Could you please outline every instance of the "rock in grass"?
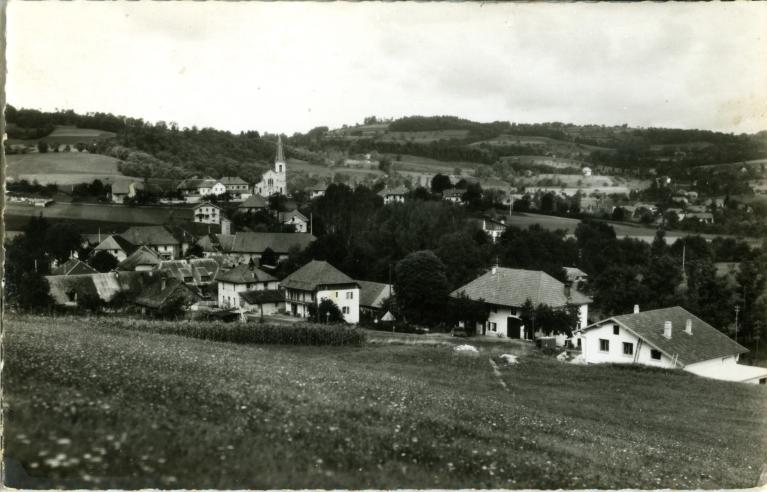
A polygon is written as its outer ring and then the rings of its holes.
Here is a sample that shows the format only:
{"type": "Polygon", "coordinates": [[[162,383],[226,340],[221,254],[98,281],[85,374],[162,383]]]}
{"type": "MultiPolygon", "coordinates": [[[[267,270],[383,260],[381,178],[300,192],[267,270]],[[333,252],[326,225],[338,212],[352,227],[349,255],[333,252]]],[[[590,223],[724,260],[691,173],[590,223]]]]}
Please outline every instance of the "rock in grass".
{"type": "Polygon", "coordinates": [[[511,365],[514,364],[518,364],[519,360],[518,361],[518,356],[511,354],[503,354],[498,357],[507,364],[511,365]]]}
{"type": "Polygon", "coordinates": [[[556,359],[560,361],[565,361],[565,362],[569,360],[569,356],[567,352],[563,352],[558,355],[557,355],[556,359]]]}
{"type": "Polygon", "coordinates": [[[454,353],[458,355],[470,355],[474,356],[479,354],[479,350],[476,347],[466,344],[462,345],[454,347],[454,353]]]}

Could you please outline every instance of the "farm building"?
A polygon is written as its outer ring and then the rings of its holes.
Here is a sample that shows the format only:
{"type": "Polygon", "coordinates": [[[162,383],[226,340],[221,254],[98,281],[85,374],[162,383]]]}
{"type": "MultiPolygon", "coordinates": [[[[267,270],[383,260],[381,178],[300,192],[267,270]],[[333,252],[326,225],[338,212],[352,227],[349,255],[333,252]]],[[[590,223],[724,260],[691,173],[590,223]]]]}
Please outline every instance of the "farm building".
{"type": "Polygon", "coordinates": [[[248,212],[253,213],[257,212],[261,210],[266,210],[268,206],[266,199],[259,195],[252,195],[244,200],[238,207],[239,212],[247,213],[248,212]]]}
{"type": "Polygon", "coordinates": [[[194,208],[194,222],[208,224],[220,224],[222,219],[223,211],[220,207],[209,202],[205,202],[196,205],[194,208]]]}
{"type": "Polygon", "coordinates": [[[117,180],[111,186],[111,196],[112,202],[123,204],[126,198],[131,198],[135,197],[137,192],[144,189],[144,184],[139,181],[129,180],[117,180]]]}
{"type": "Polygon", "coordinates": [[[405,203],[405,197],[408,192],[407,188],[403,186],[399,186],[394,188],[381,190],[381,191],[377,194],[383,198],[384,204],[397,203],[405,203]]]}
{"type": "Polygon", "coordinates": [[[104,302],[111,302],[118,293],[124,293],[129,296],[137,295],[141,290],[146,280],[142,273],[128,272],[109,272],[107,273],[79,274],[75,275],[56,275],[46,276],[50,289],[50,294],[56,304],[67,307],[77,307],[80,300],[86,297],[97,298],[104,302]]]}
{"type": "Polygon", "coordinates": [[[463,204],[463,196],[466,191],[462,189],[453,188],[443,190],[442,195],[443,200],[449,201],[453,203],[459,204],[463,204]]]}
{"type": "Polygon", "coordinates": [[[285,307],[287,313],[294,316],[305,318],[310,316],[310,306],[317,308],[323,299],[330,299],[339,307],[346,322],[355,324],[359,322],[360,287],[358,283],[325,261],[313,260],[281,281],[280,285],[285,289],[286,301],[285,307]]]}
{"type": "Polygon", "coordinates": [[[277,313],[284,308],[285,298],[285,293],[281,290],[263,290],[259,291],[253,290],[239,293],[239,297],[240,307],[244,312],[256,314],[260,316],[269,315],[277,313]]]}
{"type": "Polygon", "coordinates": [[[227,271],[219,273],[216,278],[218,285],[218,306],[221,308],[240,308],[241,306],[239,293],[254,291],[276,291],[279,287],[279,283],[278,279],[256,267],[254,263],[249,264],[241,264],[227,271]]]}
{"type": "MultiPolygon", "coordinates": [[[[161,272],[165,273],[169,278],[175,278],[187,284],[198,286],[203,286],[212,284],[216,278],[221,267],[219,261],[215,258],[192,258],[181,260],[169,260],[161,261],[157,268],[161,272]]],[[[218,260],[222,259],[218,256],[218,260]]]]}
{"type": "Polygon", "coordinates": [[[240,177],[233,177],[227,176],[222,178],[218,181],[225,187],[225,191],[231,196],[232,200],[237,201],[246,199],[251,196],[249,184],[240,177]]]}
{"type": "Polygon", "coordinates": [[[94,253],[100,251],[106,251],[113,255],[119,262],[123,261],[132,253],[136,250],[136,246],[119,235],[112,235],[108,236],[94,248],[94,253]]]}
{"type": "Polygon", "coordinates": [[[238,263],[247,263],[251,260],[258,261],[268,248],[277,255],[280,261],[287,258],[291,248],[304,249],[317,238],[307,233],[276,233],[236,232],[229,251],[226,250],[226,242],[220,235],[218,239],[222,247],[221,252],[228,255],[232,260],[238,263]]]}
{"type": "Polygon", "coordinates": [[[308,232],[309,226],[309,220],[302,213],[297,210],[286,212],[278,212],[278,219],[281,225],[294,225],[295,232],[304,233],[308,232]]]}
{"type": "Polygon", "coordinates": [[[368,316],[373,320],[379,319],[384,313],[384,301],[388,298],[392,296],[393,288],[391,284],[368,281],[364,281],[358,280],[357,283],[360,287],[360,297],[359,301],[360,317],[368,316]]]}
{"type": "MultiPolygon", "coordinates": [[[[588,306],[592,300],[575,289],[572,289],[544,272],[538,271],[493,267],[491,270],[451,293],[452,297],[465,296],[472,300],[484,302],[491,309],[487,322],[476,326],[476,333],[487,336],[500,336],[512,338],[532,339],[534,335],[541,336],[539,332],[533,333],[534,327],[525,327],[521,320],[522,308],[528,300],[535,306],[546,305],[552,308],[563,308],[569,306],[577,306],[579,313],[579,326],[572,329],[587,326],[588,306]]],[[[566,335],[557,335],[557,345],[564,345],[567,339],[566,335]]]]}
{"type": "Polygon", "coordinates": [[[97,271],[89,265],[75,258],[71,258],[64,263],[55,267],[51,272],[51,275],[57,276],[58,275],[74,275],[98,273],[97,271]]]}
{"type": "Polygon", "coordinates": [[[585,327],[576,333],[576,340],[581,348],[584,361],[590,363],[638,364],[662,368],[680,368],[696,375],[714,379],[737,382],[767,384],[767,368],[748,366],[737,364],[740,354],[749,351],[712,326],[680,307],[673,307],[640,312],[637,305],[633,314],[614,316],[585,327]]]}
{"type": "Polygon", "coordinates": [[[213,194],[214,187],[219,184],[221,189],[223,186],[211,177],[199,178],[193,177],[182,181],[177,187],[177,190],[181,191],[184,198],[187,203],[196,203],[200,201],[203,196],[213,194]]]}
{"type": "Polygon", "coordinates": [[[254,193],[264,197],[268,197],[274,194],[286,194],[287,190],[286,169],[286,164],[281,137],[278,136],[274,168],[263,173],[261,181],[254,186],[254,193]]]}
{"type": "Polygon", "coordinates": [[[714,224],[714,217],[712,213],[708,212],[688,212],[686,215],[685,220],[692,220],[697,221],[701,223],[708,224],[714,224]]]}
{"type": "Polygon", "coordinates": [[[318,198],[324,196],[327,190],[327,184],[320,183],[309,188],[308,193],[309,191],[309,198],[312,199],[318,198]]]}
{"type": "Polygon", "coordinates": [[[150,271],[155,269],[160,265],[161,261],[160,255],[156,251],[145,245],[139,247],[124,260],[119,263],[117,269],[119,271],[150,271]]]}
{"type": "Polygon", "coordinates": [[[143,314],[156,313],[161,312],[165,309],[171,308],[175,303],[179,303],[183,310],[187,310],[203,299],[202,295],[195,289],[190,287],[184,283],[175,278],[169,278],[164,274],[153,275],[138,295],[134,298],[133,303],[137,306],[141,308],[143,314]]]}
{"type": "Polygon", "coordinates": [[[564,267],[568,282],[572,285],[578,287],[587,280],[588,276],[585,272],[576,267],[564,267]]]}
{"type": "Polygon", "coordinates": [[[151,225],[149,226],[134,226],[119,235],[135,246],[145,245],[156,251],[162,259],[174,259],[182,257],[186,252],[189,246],[196,242],[196,238],[192,234],[180,227],[174,226],[151,225]]]}

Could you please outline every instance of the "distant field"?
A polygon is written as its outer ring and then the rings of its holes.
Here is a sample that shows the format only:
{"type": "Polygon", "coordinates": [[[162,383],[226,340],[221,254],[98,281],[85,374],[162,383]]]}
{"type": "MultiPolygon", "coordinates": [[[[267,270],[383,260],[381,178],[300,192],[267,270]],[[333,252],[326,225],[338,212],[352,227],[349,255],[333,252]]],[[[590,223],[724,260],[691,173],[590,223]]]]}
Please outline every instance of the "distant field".
{"type": "Polygon", "coordinates": [[[471,143],[474,147],[482,144],[486,144],[496,146],[529,145],[527,146],[557,148],[565,150],[568,149],[574,152],[594,151],[598,150],[603,151],[609,151],[614,150],[609,148],[571,142],[540,136],[524,136],[504,134],[489,140],[471,143]]]}
{"type": "Polygon", "coordinates": [[[312,347],[237,345],[99,327],[98,322],[74,318],[49,319],[9,317],[4,328],[4,456],[31,476],[7,483],[18,488],[181,489],[447,489],[451,488],[564,489],[687,489],[746,488],[756,486],[767,452],[767,388],[706,380],[681,372],[600,366],[577,366],[539,355],[523,342],[380,335],[363,347],[312,347]],[[489,360],[503,353],[519,354],[520,364],[500,367],[496,376],[489,360]],[[454,356],[452,345],[469,342],[481,350],[477,357],[454,356]]]}
{"type": "Polygon", "coordinates": [[[767,168],[767,158],[765,159],[759,159],[719,164],[697,166],[696,168],[703,169],[712,169],[734,167],[739,167],[744,165],[751,168],[762,169],[762,167],[767,168]]]}
{"type": "Polygon", "coordinates": [[[28,217],[42,215],[47,218],[57,219],[80,220],[126,223],[155,224],[162,224],[169,220],[172,212],[174,218],[181,220],[188,220],[193,216],[190,208],[150,207],[129,207],[121,205],[78,203],[63,203],[57,202],[45,208],[28,206],[17,204],[7,204],[5,212],[6,217],[28,217]]]}
{"type": "Polygon", "coordinates": [[[394,132],[388,132],[376,139],[382,141],[400,142],[429,143],[440,140],[463,139],[469,135],[469,130],[439,130],[435,131],[394,132]]]}
{"type": "Polygon", "coordinates": [[[91,129],[86,129],[69,126],[57,126],[52,133],[39,139],[30,140],[12,139],[7,140],[12,144],[23,144],[29,146],[34,146],[40,140],[48,142],[50,144],[66,144],[73,145],[79,143],[83,143],[87,144],[97,140],[115,137],[113,132],[91,129]]]}
{"type": "Polygon", "coordinates": [[[65,184],[74,184],[82,182],[89,182],[96,178],[106,182],[112,182],[116,179],[126,179],[117,169],[118,160],[108,156],[83,152],[49,152],[45,153],[15,154],[6,156],[7,167],[6,176],[15,179],[36,179],[42,184],[52,183],[65,184]]]}
{"type": "Polygon", "coordinates": [[[580,168],[592,165],[585,161],[575,159],[537,155],[522,155],[520,156],[510,156],[504,157],[500,160],[510,163],[517,162],[521,164],[531,165],[546,166],[556,168],[580,168]]]}

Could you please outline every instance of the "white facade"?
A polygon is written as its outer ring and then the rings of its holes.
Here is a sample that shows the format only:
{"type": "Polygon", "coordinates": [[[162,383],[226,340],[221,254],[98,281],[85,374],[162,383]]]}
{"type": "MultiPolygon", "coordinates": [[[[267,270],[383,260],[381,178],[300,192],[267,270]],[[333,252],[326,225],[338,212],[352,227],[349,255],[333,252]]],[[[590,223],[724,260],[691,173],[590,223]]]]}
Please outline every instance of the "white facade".
{"type": "Polygon", "coordinates": [[[209,203],[204,203],[194,208],[194,222],[209,224],[220,224],[221,220],[221,208],[209,203]]]}
{"type": "Polygon", "coordinates": [[[317,291],[316,296],[313,292],[294,289],[286,289],[286,302],[285,304],[286,312],[293,315],[306,318],[310,315],[308,305],[313,303],[317,308],[323,299],[330,299],[339,307],[346,322],[352,324],[357,324],[359,321],[359,305],[360,291],[358,287],[351,288],[347,287],[336,290],[321,290],[317,291]]]}
{"type": "Polygon", "coordinates": [[[217,182],[211,187],[209,195],[210,194],[215,195],[217,196],[226,193],[227,189],[225,185],[219,182],[217,182]]]}
{"type": "Polygon", "coordinates": [[[575,337],[574,343],[576,347],[580,346],[584,360],[588,363],[626,363],[631,364],[635,363],[662,368],[673,368],[674,364],[671,358],[648,344],[643,342],[634,334],[616,323],[612,322],[584,331],[575,337]],[[631,354],[625,353],[629,350],[627,345],[631,346],[631,354]]]}
{"type": "Polygon", "coordinates": [[[518,315],[518,309],[504,306],[494,306],[490,308],[488,319],[484,324],[478,323],[475,328],[478,335],[497,337],[504,337],[525,339],[527,334],[526,329],[518,315]]]}
{"type": "Polygon", "coordinates": [[[240,308],[241,304],[239,294],[241,292],[267,290],[277,290],[279,287],[279,282],[276,280],[268,282],[234,283],[218,281],[218,308],[240,308]]]}

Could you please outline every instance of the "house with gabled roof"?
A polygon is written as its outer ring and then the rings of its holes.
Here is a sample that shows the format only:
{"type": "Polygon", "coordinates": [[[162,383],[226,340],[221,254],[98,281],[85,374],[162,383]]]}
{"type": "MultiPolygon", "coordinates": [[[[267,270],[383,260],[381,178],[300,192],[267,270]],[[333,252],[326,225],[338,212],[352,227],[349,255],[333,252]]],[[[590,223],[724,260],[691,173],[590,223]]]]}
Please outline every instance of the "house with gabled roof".
{"type": "Polygon", "coordinates": [[[100,273],[89,265],[75,258],[71,258],[55,268],[51,271],[51,275],[74,275],[100,273]]]}
{"type": "Polygon", "coordinates": [[[234,260],[239,263],[247,263],[251,260],[258,261],[266,250],[270,249],[278,256],[279,260],[283,260],[287,258],[289,253],[292,248],[303,250],[316,239],[313,235],[306,233],[280,233],[258,232],[236,232],[229,252],[225,252],[234,260]]]}
{"type": "Polygon", "coordinates": [[[111,198],[114,203],[124,203],[125,199],[135,197],[138,191],[144,189],[144,185],[142,182],[135,180],[118,180],[111,184],[111,198]]]}
{"type": "Polygon", "coordinates": [[[217,205],[210,202],[202,202],[194,206],[193,212],[194,222],[206,224],[220,224],[223,216],[223,209],[217,205]]]}
{"type": "Polygon", "coordinates": [[[119,271],[148,271],[155,270],[160,264],[162,260],[158,253],[146,245],[142,245],[124,260],[118,264],[117,269],[119,271]]]}
{"type": "Polygon", "coordinates": [[[221,308],[241,308],[241,302],[240,294],[244,292],[255,291],[279,290],[279,282],[277,278],[259,268],[252,262],[248,264],[242,264],[226,271],[220,271],[216,278],[218,285],[218,306],[221,308]]]}
{"type": "Polygon", "coordinates": [[[138,247],[120,235],[109,235],[94,248],[94,253],[100,251],[106,251],[113,255],[119,262],[124,260],[138,247]]]}
{"type": "Polygon", "coordinates": [[[170,259],[181,258],[188,248],[197,239],[181,227],[175,227],[159,225],[150,225],[146,226],[134,226],[119,235],[132,244],[137,246],[141,245],[145,245],[156,251],[162,259],[170,259]]]}
{"type": "Polygon", "coordinates": [[[308,232],[309,219],[305,217],[302,213],[297,210],[291,210],[293,211],[279,212],[278,215],[279,224],[285,225],[294,226],[295,232],[302,233],[308,232]]]}
{"type": "Polygon", "coordinates": [[[255,194],[250,196],[237,206],[238,212],[248,213],[246,212],[254,213],[268,208],[268,204],[266,199],[259,195],[255,194]]]}
{"type": "Polygon", "coordinates": [[[140,308],[144,314],[155,313],[159,312],[170,305],[175,302],[179,302],[184,310],[188,310],[196,303],[203,300],[203,296],[194,288],[187,285],[176,278],[167,276],[164,272],[152,276],[138,295],[133,299],[133,303],[140,308]]]}
{"type": "Polygon", "coordinates": [[[318,198],[324,196],[327,190],[327,184],[321,183],[313,186],[308,189],[309,194],[309,198],[312,199],[318,198]]]}
{"type": "Polygon", "coordinates": [[[668,369],[681,369],[699,376],[727,381],[761,384],[767,384],[767,368],[737,364],[740,355],[749,351],[717,329],[681,307],[677,306],[641,312],[637,305],[632,314],[614,316],[594,323],[575,333],[582,352],[581,358],[587,363],[637,364],[668,369]]]}
{"type": "Polygon", "coordinates": [[[68,275],[51,275],[45,277],[49,285],[50,294],[56,304],[66,307],[77,307],[80,300],[85,296],[97,297],[104,302],[108,302],[121,293],[132,297],[138,294],[143,288],[145,281],[145,273],[127,272],[109,272],[105,273],[99,273],[68,275]]]}
{"type": "Polygon", "coordinates": [[[405,198],[409,190],[403,186],[398,186],[394,188],[386,188],[380,191],[378,195],[382,197],[384,204],[397,203],[405,203],[405,198]]]}
{"type": "Polygon", "coordinates": [[[453,188],[449,188],[442,191],[442,199],[454,203],[459,204],[463,204],[463,196],[467,191],[463,189],[453,188]]]}
{"type": "MultiPolygon", "coordinates": [[[[565,308],[571,306],[577,307],[579,316],[578,326],[571,328],[576,329],[587,325],[588,307],[592,299],[542,271],[516,269],[494,266],[491,270],[451,293],[451,297],[464,297],[485,303],[489,309],[489,316],[486,322],[475,327],[477,333],[482,335],[526,339],[531,339],[542,334],[536,333],[533,326],[525,326],[522,321],[522,309],[528,300],[535,306],[546,305],[552,308],[565,308]]],[[[557,345],[564,345],[567,339],[566,335],[557,335],[557,345]]]]}
{"type": "Polygon", "coordinates": [[[215,280],[221,267],[220,258],[209,257],[211,258],[193,258],[177,260],[164,260],[160,262],[156,269],[167,274],[169,278],[175,278],[187,284],[197,286],[202,286],[211,285],[215,280]]]}
{"type": "Polygon", "coordinates": [[[368,316],[375,320],[380,318],[384,314],[384,304],[385,300],[393,295],[393,286],[390,284],[368,281],[356,280],[360,288],[360,295],[359,306],[361,316],[368,316]]]}
{"type": "Polygon", "coordinates": [[[330,299],[339,307],[346,322],[355,324],[359,322],[359,311],[360,287],[359,283],[325,261],[312,260],[280,282],[281,287],[285,290],[285,308],[287,313],[294,316],[305,318],[310,316],[310,310],[318,308],[323,299],[330,299]]]}
{"type": "Polygon", "coordinates": [[[225,190],[231,197],[235,201],[246,199],[251,196],[249,183],[237,176],[226,176],[217,181],[224,186],[225,190]]]}

